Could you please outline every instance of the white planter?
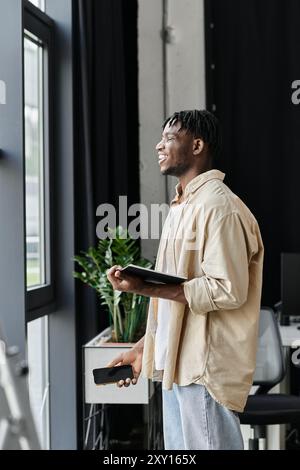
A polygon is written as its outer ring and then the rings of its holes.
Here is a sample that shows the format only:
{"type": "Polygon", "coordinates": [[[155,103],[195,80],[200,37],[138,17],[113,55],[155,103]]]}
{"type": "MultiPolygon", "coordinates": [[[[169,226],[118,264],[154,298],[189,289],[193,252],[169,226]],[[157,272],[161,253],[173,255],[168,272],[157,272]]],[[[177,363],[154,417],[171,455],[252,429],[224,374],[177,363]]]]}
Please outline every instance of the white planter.
{"type": "Polygon", "coordinates": [[[136,385],[131,385],[127,387],[118,388],[116,384],[110,384],[97,386],[94,382],[92,369],[103,367],[118,355],[123,352],[128,350],[134,345],[131,343],[116,343],[108,342],[111,331],[109,327],[83,346],[84,360],[84,381],[85,403],[90,404],[102,403],[105,404],[122,403],[127,404],[147,404],[153,393],[154,389],[152,381],[144,378],[140,376],[136,385]]]}

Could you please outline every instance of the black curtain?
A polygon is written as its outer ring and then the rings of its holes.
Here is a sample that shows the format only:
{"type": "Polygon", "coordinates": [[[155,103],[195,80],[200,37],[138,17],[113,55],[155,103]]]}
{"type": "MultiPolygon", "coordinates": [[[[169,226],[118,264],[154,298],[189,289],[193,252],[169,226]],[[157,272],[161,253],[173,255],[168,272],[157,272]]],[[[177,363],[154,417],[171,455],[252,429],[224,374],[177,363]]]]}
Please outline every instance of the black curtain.
{"type": "MultiPolygon", "coordinates": [[[[73,0],[74,74],[75,164],[74,169],[76,216],[75,224],[76,230],[76,254],[96,243],[96,225],[99,220],[96,216],[96,208],[103,203],[111,203],[118,209],[118,195],[128,195],[128,204],[139,202],[138,138],[137,55],[137,0],[73,0]]],[[[82,421],[82,379],[81,346],[108,325],[108,315],[92,289],[76,281],[77,348],[78,354],[78,391],[79,395],[78,422],[80,432],[82,421]]]]}
{"type": "Polygon", "coordinates": [[[206,26],[206,58],[208,106],[215,111],[222,123],[223,149],[218,165],[226,174],[226,183],[245,201],[256,217],[260,225],[265,247],[264,281],[262,303],[271,306],[280,299],[280,252],[300,252],[300,186],[299,182],[300,166],[300,135],[299,130],[300,106],[293,105],[291,98],[293,81],[300,78],[300,0],[246,0],[206,0],[205,6],[206,26]]]}

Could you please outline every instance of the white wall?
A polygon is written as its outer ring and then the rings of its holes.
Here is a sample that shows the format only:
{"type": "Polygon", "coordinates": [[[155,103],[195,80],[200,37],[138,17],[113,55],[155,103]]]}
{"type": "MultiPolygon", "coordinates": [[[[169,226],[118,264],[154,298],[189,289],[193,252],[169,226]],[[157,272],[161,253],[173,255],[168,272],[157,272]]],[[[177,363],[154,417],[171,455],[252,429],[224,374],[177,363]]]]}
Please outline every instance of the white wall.
{"type": "Polygon", "coordinates": [[[204,9],[202,0],[169,0],[166,17],[167,26],[171,27],[171,43],[166,45],[167,53],[167,81],[168,87],[167,112],[169,114],[182,109],[205,108],[205,67],[204,44],[204,9]]]}
{"type": "MultiPolygon", "coordinates": [[[[139,83],[139,105],[140,127],[140,186],[141,202],[150,207],[150,203],[159,203],[165,201],[165,183],[160,174],[156,156],[155,147],[161,133],[161,124],[163,119],[164,113],[163,74],[163,49],[160,34],[162,27],[163,5],[162,0],[139,0],[138,39],[139,83]]],[[[148,258],[152,259],[157,248],[157,241],[148,241],[144,240],[142,244],[143,255],[148,258]]]]}
{"type": "MultiPolygon", "coordinates": [[[[139,54],[139,104],[140,126],[140,184],[141,202],[150,207],[150,203],[160,203],[169,202],[174,190],[174,186],[177,182],[175,178],[165,177],[160,174],[155,147],[161,136],[161,126],[164,119],[175,111],[186,109],[205,109],[205,71],[204,40],[204,11],[203,0],[139,0],[138,40],[139,54]],[[164,27],[170,32],[164,42],[162,32],[164,27]]],[[[159,240],[143,240],[142,245],[143,255],[152,259],[155,255],[159,240]]]]}

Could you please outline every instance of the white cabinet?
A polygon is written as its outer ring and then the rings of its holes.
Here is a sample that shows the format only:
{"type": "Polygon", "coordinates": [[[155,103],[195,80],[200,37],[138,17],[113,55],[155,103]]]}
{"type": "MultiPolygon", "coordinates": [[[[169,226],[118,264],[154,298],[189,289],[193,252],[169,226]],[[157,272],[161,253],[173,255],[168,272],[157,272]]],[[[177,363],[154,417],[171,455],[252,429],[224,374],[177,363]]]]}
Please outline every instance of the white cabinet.
{"type": "Polygon", "coordinates": [[[110,334],[110,328],[107,328],[87,344],[83,346],[84,364],[84,381],[85,403],[90,404],[102,403],[107,404],[121,403],[126,404],[148,404],[154,390],[152,381],[144,378],[140,376],[136,385],[131,385],[127,387],[118,388],[116,384],[110,384],[97,386],[94,382],[92,369],[103,367],[119,354],[131,348],[134,344],[130,343],[117,343],[109,342],[110,334]]]}

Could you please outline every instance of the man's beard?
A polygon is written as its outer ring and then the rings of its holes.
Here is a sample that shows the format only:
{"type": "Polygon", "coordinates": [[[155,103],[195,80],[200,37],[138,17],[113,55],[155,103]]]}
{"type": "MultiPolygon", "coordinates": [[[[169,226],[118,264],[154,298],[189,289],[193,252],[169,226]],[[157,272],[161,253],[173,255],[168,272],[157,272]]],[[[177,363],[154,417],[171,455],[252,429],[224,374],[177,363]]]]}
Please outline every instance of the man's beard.
{"type": "Polygon", "coordinates": [[[189,166],[187,163],[183,162],[175,166],[167,168],[168,169],[164,170],[161,171],[162,175],[167,175],[176,177],[180,177],[186,173],[189,168],[189,166]]]}

